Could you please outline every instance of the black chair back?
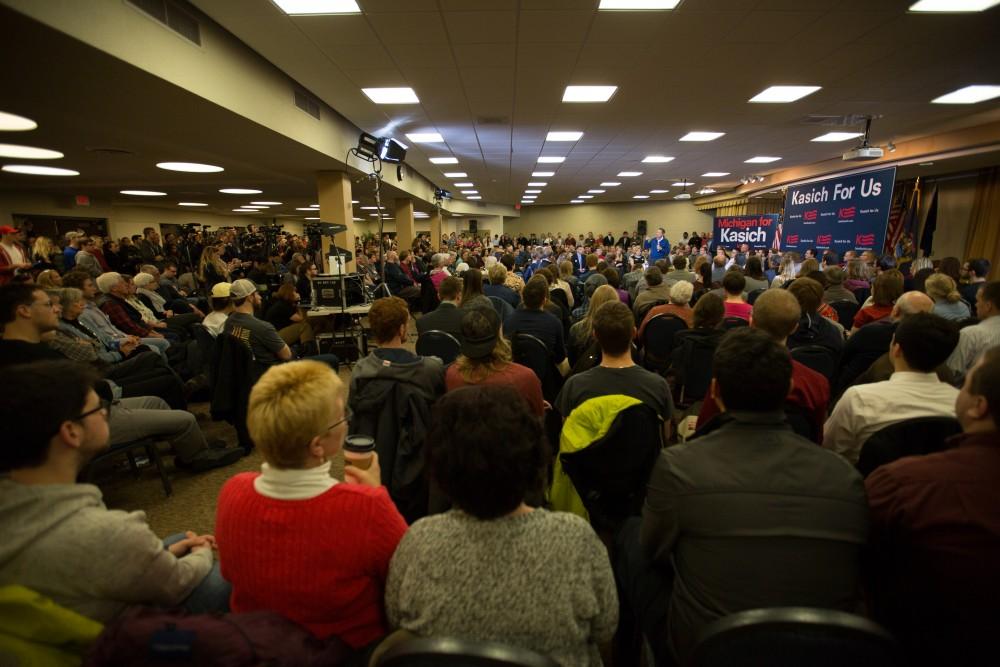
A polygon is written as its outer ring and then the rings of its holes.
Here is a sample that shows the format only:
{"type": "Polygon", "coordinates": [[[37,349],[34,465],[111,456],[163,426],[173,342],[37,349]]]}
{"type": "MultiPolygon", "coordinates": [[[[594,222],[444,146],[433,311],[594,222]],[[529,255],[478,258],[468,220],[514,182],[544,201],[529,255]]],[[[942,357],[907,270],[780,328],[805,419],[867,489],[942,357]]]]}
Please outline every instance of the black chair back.
{"type": "Polygon", "coordinates": [[[837,313],[839,322],[847,331],[852,328],[854,318],[860,308],[860,304],[846,300],[832,301],[828,305],[834,309],[837,313]]]}
{"type": "Polygon", "coordinates": [[[656,300],[643,305],[635,314],[636,315],[635,320],[637,326],[642,323],[649,311],[653,308],[662,305],[666,305],[670,303],[669,300],[656,300]]]}
{"type": "Polygon", "coordinates": [[[568,297],[565,291],[561,288],[554,288],[549,291],[549,297],[552,302],[560,306],[568,316],[570,312],[568,297]]]}
{"type": "Polygon", "coordinates": [[[640,342],[643,349],[643,364],[645,368],[661,373],[665,372],[670,366],[675,337],[675,333],[688,329],[687,323],[680,317],[672,314],[663,313],[653,316],[646,325],[640,342]]]}
{"type": "Polygon", "coordinates": [[[759,288],[748,293],[747,298],[747,304],[753,305],[758,297],[766,291],[767,291],[767,288],[759,288]]]}
{"type": "Polygon", "coordinates": [[[446,364],[452,363],[460,353],[461,345],[458,339],[450,333],[438,330],[428,330],[418,336],[416,343],[416,354],[423,356],[435,356],[439,358],[446,364]]]}
{"type": "Polygon", "coordinates": [[[700,632],[689,663],[696,667],[746,667],[764,665],[771,667],[844,667],[893,667],[902,664],[900,652],[893,637],[879,625],[863,617],[839,611],[804,607],[785,607],[743,611],[707,624],[700,632]]]}
{"type": "Polygon", "coordinates": [[[511,339],[512,357],[514,361],[531,369],[539,379],[542,385],[543,397],[552,404],[562,387],[562,378],[553,360],[552,355],[543,341],[533,335],[519,332],[514,334],[511,339]]]}
{"type": "Polygon", "coordinates": [[[804,407],[786,402],[784,408],[785,416],[787,421],[795,433],[807,439],[818,443],[821,426],[813,421],[811,414],[804,407]]]}
{"type": "Polygon", "coordinates": [[[558,667],[558,663],[547,656],[524,648],[498,643],[443,637],[429,637],[404,640],[394,645],[379,658],[376,667],[558,667]]]}
{"type": "Polygon", "coordinates": [[[857,300],[859,307],[863,305],[867,299],[871,296],[871,288],[866,287],[851,290],[857,300]]]}
{"type": "Polygon", "coordinates": [[[829,348],[819,345],[803,345],[790,349],[791,358],[823,375],[832,383],[837,370],[837,356],[829,348]]]}
{"type": "Polygon", "coordinates": [[[233,336],[226,334],[220,334],[213,347],[210,376],[211,390],[211,413],[214,418],[227,420],[236,430],[239,444],[248,452],[252,450],[254,446],[246,425],[246,419],[250,392],[257,381],[266,370],[265,366],[257,362],[249,346],[233,336]]]}
{"type": "Polygon", "coordinates": [[[504,322],[509,315],[513,314],[514,309],[510,304],[499,297],[495,296],[488,296],[489,299],[502,323],[504,322]]]}
{"type": "Polygon", "coordinates": [[[436,288],[428,276],[420,280],[420,288],[421,292],[420,296],[421,312],[426,313],[432,312],[441,303],[436,288]]]}
{"type": "Polygon", "coordinates": [[[730,330],[736,328],[749,326],[749,322],[743,318],[733,316],[729,316],[724,318],[720,326],[721,329],[726,330],[730,330]]]}
{"type": "Polygon", "coordinates": [[[689,330],[678,332],[675,336],[675,347],[672,366],[675,376],[675,392],[679,406],[688,406],[706,396],[712,377],[714,352],[722,335],[703,335],[702,331],[689,330]]]}
{"type": "Polygon", "coordinates": [[[640,516],[650,474],[663,445],[663,418],[647,405],[637,404],[618,413],[605,436],[579,451],[560,453],[560,459],[563,469],[569,477],[588,512],[592,524],[597,531],[613,530],[621,525],[629,516],[640,516]]]}
{"type": "Polygon", "coordinates": [[[198,358],[194,363],[189,363],[189,367],[197,373],[204,373],[209,378],[209,382],[212,383],[211,370],[211,363],[212,355],[216,342],[215,338],[203,324],[194,324],[191,328],[196,344],[194,348],[197,352],[198,358]]]}
{"type": "Polygon", "coordinates": [[[892,424],[881,429],[868,438],[862,446],[856,468],[865,478],[879,467],[905,456],[924,455],[944,450],[948,438],[961,432],[961,426],[957,419],[950,417],[921,417],[892,424]]]}

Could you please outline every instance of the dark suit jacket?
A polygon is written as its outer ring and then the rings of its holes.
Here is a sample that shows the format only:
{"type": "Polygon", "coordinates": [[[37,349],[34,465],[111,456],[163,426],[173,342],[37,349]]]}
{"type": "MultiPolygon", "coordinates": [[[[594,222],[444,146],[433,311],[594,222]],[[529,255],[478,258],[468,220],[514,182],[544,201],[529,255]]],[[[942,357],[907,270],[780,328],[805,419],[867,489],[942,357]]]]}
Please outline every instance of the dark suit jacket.
{"type": "Polygon", "coordinates": [[[461,321],[465,312],[452,303],[442,302],[435,310],[420,317],[416,322],[418,335],[433,330],[442,331],[454,335],[461,343],[462,339],[461,328],[461,321]]]}

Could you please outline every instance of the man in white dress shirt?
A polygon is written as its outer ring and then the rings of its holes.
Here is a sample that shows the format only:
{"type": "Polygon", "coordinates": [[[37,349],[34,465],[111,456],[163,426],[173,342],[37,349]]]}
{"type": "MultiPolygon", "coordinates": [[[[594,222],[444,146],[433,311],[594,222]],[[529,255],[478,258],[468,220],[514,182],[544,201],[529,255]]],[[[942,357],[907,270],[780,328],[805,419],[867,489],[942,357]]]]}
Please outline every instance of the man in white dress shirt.
{"type": "Polygon", "coordinates": [[[980,322],[962,329],[958,345],[947,361],[947,365],[955,374],[957,379],[961,379],[974,364],[985,350],[1000,344],[1000,280],[983,284],[976,297],[976,311],[980,322]]]}
{"type": "Polygon", "coordinates": [[[886,426],[914,418],[940,416],[955,417],[955,400],[959,392],[956,388],[940,381],[934,370],[954,351],[959,339],[957,325],[931,313],[917,313],[902,319],[896,329],[889,352],[894,371],[889,380],[849,387],[843,395],[824,426],[823,446],[837,452],[853,464],[857,463],[862,446],[869,437],[886,426]]]}

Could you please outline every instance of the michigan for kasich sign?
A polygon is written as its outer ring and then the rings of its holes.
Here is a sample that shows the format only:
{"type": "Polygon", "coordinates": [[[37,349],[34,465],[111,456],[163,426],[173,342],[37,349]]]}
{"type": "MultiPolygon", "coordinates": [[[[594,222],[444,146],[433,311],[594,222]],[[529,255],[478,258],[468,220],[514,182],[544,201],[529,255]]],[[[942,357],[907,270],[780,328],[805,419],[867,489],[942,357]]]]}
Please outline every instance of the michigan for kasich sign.
{"type": "Polygon", "coordinates": [[[747,215],[715,217],[713,239],[719,244],[727,248],[748,244],[751,249],[771,248],[780,218],[779,214],[764,214],[762,215],[747,215]]]}
{"type": "Polygon", "coordinates": [[[796,250],[801,252],[808,248],[814,248],[819,251],[832,250],[840,254],[847,250],[882,250],[891,205],[895,171],[893,167],[885,169],[846,176],[789,188],[787,192],[781,246],[783,250],[796,250]]]}

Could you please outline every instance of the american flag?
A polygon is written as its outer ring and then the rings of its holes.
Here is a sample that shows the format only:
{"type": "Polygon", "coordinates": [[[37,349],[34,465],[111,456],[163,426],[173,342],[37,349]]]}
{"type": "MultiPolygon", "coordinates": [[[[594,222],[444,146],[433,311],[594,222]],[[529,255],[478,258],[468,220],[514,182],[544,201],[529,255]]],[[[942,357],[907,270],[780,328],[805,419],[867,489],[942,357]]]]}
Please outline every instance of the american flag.
{"type": "Polygon", "coordinates": [[[782,238],[783,223],[779,222],[775,230],[774,238],[772,244],[772,250],[776,251],[780,251],[782,238]]]}
{"type": "Polygon", "coordinates": [[[920,181],[919,176],[913,185],[912,190],[908,193],[905,190],[901,192],[899,197],[890,210],[889,219],[884,247],[884,252],[895,254],[895,249],[906,229],[913,229],[920,203],[920,181]],[[907,193],[910,197],[907,204],[907,193]]]}

